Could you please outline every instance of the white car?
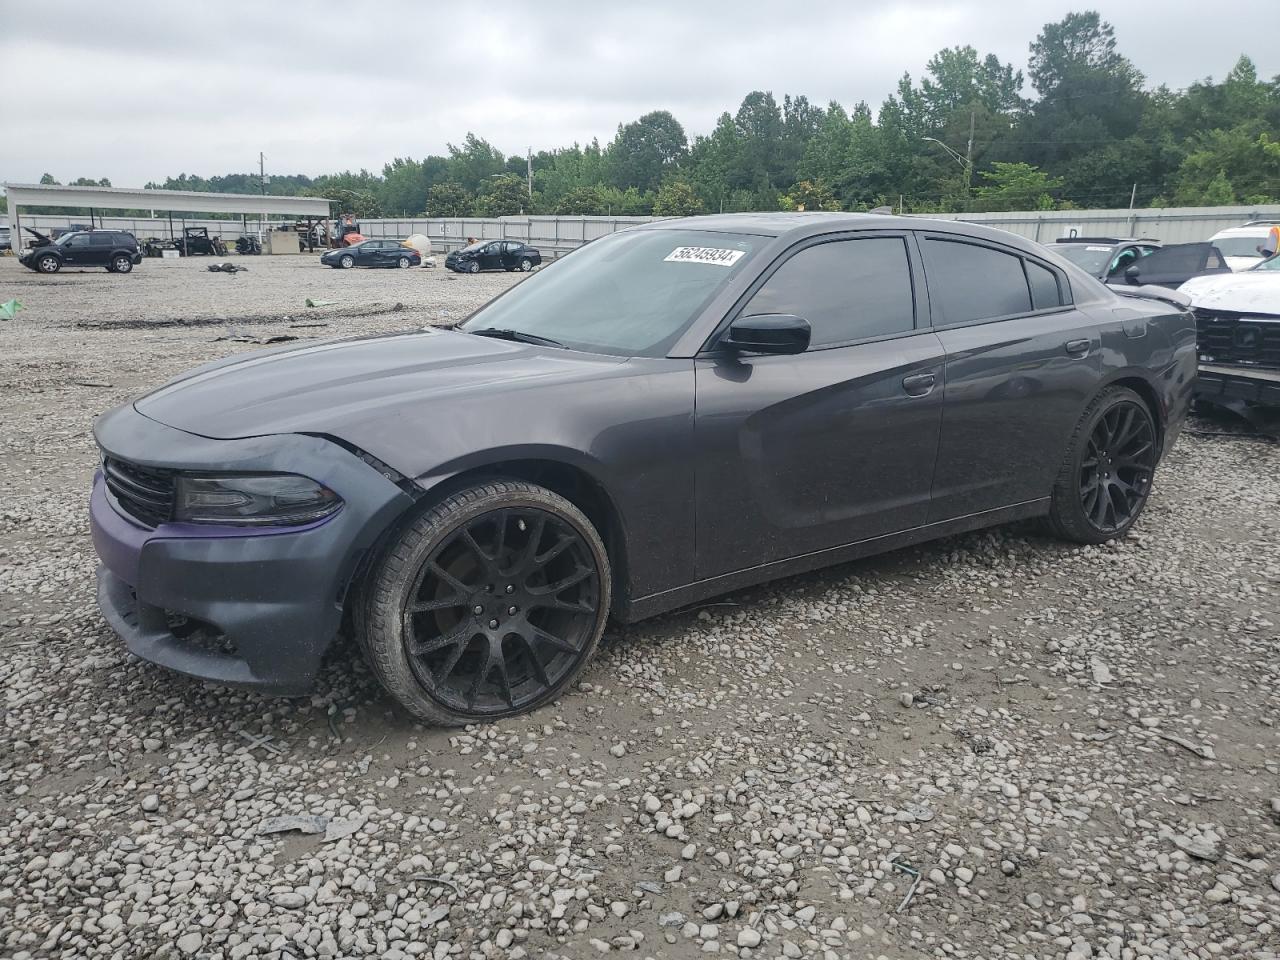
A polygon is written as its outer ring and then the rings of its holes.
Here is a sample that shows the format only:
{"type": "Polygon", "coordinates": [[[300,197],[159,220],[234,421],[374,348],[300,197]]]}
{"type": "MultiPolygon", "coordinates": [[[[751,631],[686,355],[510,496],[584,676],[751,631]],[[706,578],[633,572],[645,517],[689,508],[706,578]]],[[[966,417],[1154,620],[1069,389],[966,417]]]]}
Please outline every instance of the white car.
{"type": "Polygon", "coordinates": [[[1280,257],[1272,257],[1243,272],[1201,276],[1190,279],[1177,288],[1190,298],[1196,317],[1199,361],[1196,398],[1230,408],[1248,417],[1259,408],[1280,409],[1280,257]]]}
{"type": "Polygon", "coordinates": [[[1257,264],[1262,257],[1259,248],[1267,249],[1274,253],[1280,248],[1280,225],[1273,221],[1252,221],[1242,226],[1225,229],[1213,235],[1209,241],[1219,249],[1229,267],[1234,271],[1246,270],[1257,264]]]}

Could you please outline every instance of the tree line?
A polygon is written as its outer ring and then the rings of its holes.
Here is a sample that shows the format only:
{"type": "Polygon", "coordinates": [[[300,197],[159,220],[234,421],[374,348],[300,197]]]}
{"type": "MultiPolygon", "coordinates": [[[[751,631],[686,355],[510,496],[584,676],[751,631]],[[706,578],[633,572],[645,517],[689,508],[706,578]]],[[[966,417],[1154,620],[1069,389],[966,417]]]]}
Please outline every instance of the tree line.
{"type": "MultiPolygon", "coordinates": [[[[822,107],[801,96],[752,91],[707,134],[691,137],[668,110],[656,110],[619,126],[612,140],[536,152],[532,157],[532,196],[526,181],[526,156],[510,156],[472,132],[441,156],[394,158],[379,174],[364,170],[317,176],[272,176],[268,193],[328,196],[339,211],[363,216],[498,216],[522,214],[667,215],[785,209],[864,210],[886,205],[908,212],[937,212],[1266,203],[1280,198],[1280,77],[1261,80],[1250,58],[1242,56],[1221,81],[1205,78],[1180,91],[1152,85],[1118,49],[1113,27],[1092,10],[1045,25],[1030,46],[1026,72],[966,45],[940,50],[916,80],[908,72],[876,112],[864,100],[847,109],[835,100],[822,107]]],[[[253,193],[262,189],[256,173],[206,177],[183,175],[147,187],[253,193]]]]}

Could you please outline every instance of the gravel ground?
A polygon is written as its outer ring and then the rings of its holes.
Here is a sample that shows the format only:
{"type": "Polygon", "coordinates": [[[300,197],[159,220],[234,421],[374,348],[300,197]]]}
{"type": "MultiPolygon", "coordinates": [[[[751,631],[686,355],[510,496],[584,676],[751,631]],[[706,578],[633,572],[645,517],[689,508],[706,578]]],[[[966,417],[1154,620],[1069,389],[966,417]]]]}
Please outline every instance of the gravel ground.
{"type": "Polygon", "coordinates": [[[131,277],[88,272],[39,277],[0,257],[0,302],[16,296],[28,309],[0,327],[4,500],[0,508],[0,636],[4,700],[0,753],[0,955],[7,957],[583,957],[634,950],[634,956],[1087,958],[1280,957],[1280,450],[1254,439],[1185,435],[1162,467],[1150,506],[1133,537],[1105,548],[1066,547],[1023,525],[959,537],[797,578],[608,634],[601,654],[572,694],[531,716],[458,732],[424,728],[391,707],[349,642],[339,644],[310,700],[273,700],[181,679],[128,657],[95,610],[85,502],[95,455],[88,430],[94,415],[194,363],[255,348],[230,337],[321,336],[399,329],[459,317],[516,279],[507,275],[456,278],[441,271],[328,271],[310,259],[253,259],[242,276],[207,275],[202,261],[147,262],[131,277]],[[306,310],[306,296],[342,300],[341,306],[306,310]]]}

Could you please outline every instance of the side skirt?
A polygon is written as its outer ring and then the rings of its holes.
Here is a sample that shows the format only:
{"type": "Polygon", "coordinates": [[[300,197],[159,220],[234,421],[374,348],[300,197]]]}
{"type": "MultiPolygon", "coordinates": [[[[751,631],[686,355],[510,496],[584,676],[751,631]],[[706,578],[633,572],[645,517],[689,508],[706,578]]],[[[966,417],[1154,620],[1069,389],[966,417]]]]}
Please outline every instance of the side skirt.
{"type": "Polygon", "coordinates": [[[899,532],[752,567],[707,579],[629,601],[614,612],[618,619],[628,623],[648,618],[712,597],[763,583],[948,536],[1047,514],[1050,508],[1050,498],[1043,498],[909,529],[899,532]]]}

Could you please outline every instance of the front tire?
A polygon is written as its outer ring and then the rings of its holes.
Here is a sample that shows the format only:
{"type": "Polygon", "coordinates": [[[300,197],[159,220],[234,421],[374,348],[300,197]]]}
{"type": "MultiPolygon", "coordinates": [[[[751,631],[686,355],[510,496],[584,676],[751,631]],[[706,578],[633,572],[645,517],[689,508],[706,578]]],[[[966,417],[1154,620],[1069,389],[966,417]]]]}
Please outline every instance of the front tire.
{"type": "Polygon", "coordinates": [[[60,260],[56,256],[50,255],[45,255],[38,258],[36,262],[37,268],[40,273],[47,274],[52,274],[56,273],[60,270],[61,264],[60,260]]]}
{"type": "Polygon", "coordinates": [[[1158,457],[1158,431],[1150,409],[1138,394],[1127,388],[1116,386],[1103,390],[1086,409],[1068,443],[1066,455],[1053,490],[1048,523],[1052,532],[1063,539],[1096,545],[1126,535],[1140,515],[1148,499],[1158,457]]]}
{"type": "Polygon", "coordinates": [[[339,265],[342,269],[349,269],[353,267],[355,262],[354,257],[350,255],[345,255],[340,258],[339,265]]]}
{"type": "Polygon", "coordinates": [[[471,261],[467,266],[467,272],[470,274],[475,274],[479,272],[480,268],[479,263],[475,261],[471,261]]]}
{"type": "Polygon", "coordinates": [[[506,479],[464,489],[424,512],[390,544],[371,574],[356,608],[356,633],[376,676],[392,696],[414,716],[434,724],[453,726],[489,721],[531,711],[560,695],[582,672],[599,643],[609,613],[611,576],[609,561],[599,534],[584,514],[565,498],[531,483],[506,479]]]}

